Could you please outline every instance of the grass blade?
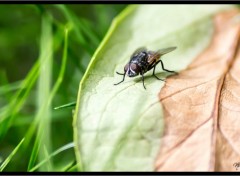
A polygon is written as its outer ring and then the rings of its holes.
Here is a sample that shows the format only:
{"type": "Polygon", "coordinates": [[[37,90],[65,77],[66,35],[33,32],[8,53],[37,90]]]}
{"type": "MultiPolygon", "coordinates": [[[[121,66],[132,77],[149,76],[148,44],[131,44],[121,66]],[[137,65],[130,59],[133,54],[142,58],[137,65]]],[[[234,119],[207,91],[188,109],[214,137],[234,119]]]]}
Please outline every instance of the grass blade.
{"type": "Polygon", "coordinates": [[[73,29],[76,37],[78,41],[81,45],[81,46],[85,48],[87,52],[88,52],[91,56],[94,51],[94,49],[89,46],[88,43],[87,39],[84,36],[86,35],[92,39],[97,44],[99,43],[97,38],[93,36],[95,36],[95,35],[90,29],[86,29],[86,26],[82,25],[78,18],[70,11],[63,5],[56,5],[57,8],[65,15],[66,19],[74,25],[74,27],[73,29]]]}
{"type": "Polygon", "coordinates": [[[76,160],[75,160],[71,162],[62,169],[62,172],[66,172],[70,170],[70,169],[76,165],[76,160]]]}
{"type": "MultiPolygon", "coordinates": [[[[40,71],[38,85],[38,91],[37,89],[38,95],[38,111],[40,111],[42,107],[43,104],[46,104],[50,95],[51,85],[52,60],[53,50],[53,46],[52,25],[52,21],[50,17],[45,13],[43,13],[42,18],[42,30],[40,54],[40,71]]],[[[45,150],[49,151],[51,151],[51,103],[49,103],[49,105],[44,107],[42,111],[42,116],[39,123],[38,133],[42,133],[42,138],[40,138],[41,142],[44,145],[39,146],[40,151],[39,152],[39,160],[43,160],[45,157],[45,150]],[[42,147],[40,146],[45,146],[45,149],[42,147]]],[[[43,165],[40,169],[40,170],[44,171],[48,169],[52,170],[48,167],[52,164],[48,165],[43,165]]]]}
{"type": "Polygon", "coordinates": [[[34,65],[30,72],[25,79],[21,84],[21,89],[17,91],[13,97],[12,97],[10,102],[7,106],[2,108],[0,111],[0,122],[1,126],[4,126],[4,128],[0,128],[0,140],[5,135],[12,123],[15,117],[15,116],[20,110],[23,106],[26,101],[28,96],[36,81],[38,77],[39,69],[39,61],[37,61],[34,65]]]}
{"type": "Polygon", "coordinates": [[[54,110],[56,110],[70,107],[75,107],[76,106],[76,102],[70,102],[72,103],[65,104],[54,108],[54,110]]]}
{"type": "Polygon", "coordinates": [[[26,170],[30,171],[28,170],[33,166],[36,161],[38,156],[40,144],[39,146],[40,139],[39,141],[39,136],[37,136],[32,150],[31,152],[31,156],[28,164],[28,169],[26,170]]]}
{"type": "Polygon", "coordinates": [[[36,170],[44,164],[49,161],[49,159],[55,156],[64,151],[74,147],[74,143],[73,142],[68,144],[67,144],[61,147],[54,152],[48,156],[49,157],[40,162],[35,166],[28,171],[32,172],[36,170]]]}
{"type": "Polygon", "coordinates": [[[65,171],[68,172],[74,172],[78,171],[78,165],[76,164],[67,170],[65,171]]]}
{"type": "Polygon", "coordinates": [[[1,173],[7,165],[11,160],[14,155],[15,155],[22,144],[24,140],[24,137],[20,142],[15,148],[12,152],[5,160],[1,165],[0,168],[1,173]]]}
{"type": "MultiPolygon", "coordinates": [[[[50,106],[51,102],[57,91],[62,82],[64,75],[67,61],[67,57],[68,39],[68,35],[69,31],[71,28],[72,27],[68,25],[67,24],[65,28],[64,43],[64,48],[61,68],[60,69],[59,75],[55,84],[47,99],[45,104],[42,105],[38,112],[34,121],[32,125],[28,131],[26,135],[27,140],[28,139],[31,139],[33,135],[35,130],[36,130],[37,125],[41,119],[45,108],[50,106]]],[[[44,136],[41,136],[42,134],[38,132],[39,139],[35,139],[41,141],[41,138],[44,136]]],[[[28,168],[32,168],[33,162],[30,162],[28,166],[28,168]]],[[[43,125],[42,127],[41,125],[39,129],[44,129],[43,125]]],[[[34,153],[31,154],[34,155],[34,153]]],[[[32,156],[33,158],[35,157],[33,156],[32,156]]],[[[27,143],[26,145],[28,145],[27,143]]]]}

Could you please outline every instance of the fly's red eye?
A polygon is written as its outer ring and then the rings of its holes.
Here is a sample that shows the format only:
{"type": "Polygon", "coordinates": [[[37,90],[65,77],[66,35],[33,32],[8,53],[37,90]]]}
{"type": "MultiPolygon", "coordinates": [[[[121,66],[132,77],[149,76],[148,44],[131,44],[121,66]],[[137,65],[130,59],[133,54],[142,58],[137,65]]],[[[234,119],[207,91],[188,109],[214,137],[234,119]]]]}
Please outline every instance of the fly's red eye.
{"type": "Polygon", "coordinates": [[[137,65],[135,64],[131,64],[131,66],[130,66],[132,70],[136,70],[137,69],[137,65]]]}
{"type": "Polygon", "coordinates": [[[129,64],[126,64],[124,68],[124,72],[126,72],[128,70],[129,64]]]}
{"type": "Polygon", "coordinates": [[[130,70],[134,71],[137,75],[140,71],[140,67],[136,64],[131,64],[130,66],[130,70]]]}

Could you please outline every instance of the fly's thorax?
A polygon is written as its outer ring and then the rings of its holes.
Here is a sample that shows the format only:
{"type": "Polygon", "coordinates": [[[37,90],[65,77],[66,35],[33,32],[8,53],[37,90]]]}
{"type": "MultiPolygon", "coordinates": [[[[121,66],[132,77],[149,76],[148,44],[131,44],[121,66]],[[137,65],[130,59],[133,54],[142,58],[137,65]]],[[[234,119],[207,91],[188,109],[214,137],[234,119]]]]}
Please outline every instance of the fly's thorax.
{"type": "Polygon", "coordinates": [[[137,67],[140,67],[140,72],[141,70],[144,74],[146,72],[149,65],[150,64],[146,61],[148,60],[139,60],[141,61],[137,60],[139,61],[134,61],[130,62],[133,63],[139,66],[137,67]]]}
{"type": "Polygon", "coordinates": [[[138,63],[142,62],[147,61],[148,55],[146,52],[141,52],[136,54],[130,58],[130,62],[134,63],[138,63]]]}

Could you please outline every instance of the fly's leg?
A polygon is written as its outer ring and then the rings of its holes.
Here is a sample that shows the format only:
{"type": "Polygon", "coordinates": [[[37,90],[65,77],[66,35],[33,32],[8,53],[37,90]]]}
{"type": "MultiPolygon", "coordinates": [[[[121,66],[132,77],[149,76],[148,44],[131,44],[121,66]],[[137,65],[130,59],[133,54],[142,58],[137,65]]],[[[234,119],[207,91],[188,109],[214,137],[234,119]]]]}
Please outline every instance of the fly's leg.
{"type": "Polygon", "coordinates": [[[163,64],[162,60],[159,60],[156,64],[160,62],[163,70],[169,72],[177,74],[177,72],[168,70],[164,68],[164,64],[163,64]]]}
{"type": "Polygon", "coordinates": [[[155,75],[155,71],[156,65],[162,60],[158,60],[160,61],[157,61],[153,68],[153,74],[152,75],[156,77],[158,80],[165,81],[165,80],[159,78],[155,75]]]}
{"type": "Polygon", "coordinates": [[[121,81],[118,83],[117,83],[113,85],[117,85],[123,82],[124,82],[126,73],[122,73],[124,74],[116,72],[117,74],[122,75],[123,75],[123,77],[122,81],[121,81]]]}
{"type": "Polygon", "coordinates": [[[142,74],[144,74],[142,70],[141,72],[142,80],[144,89],[146,89],[145,85],[144,84],[144,75],[142,74]]]}
{"type": "Polygon", "coordinates": [[[125,73],[123,73],[115,72],[120,75],[125,75],[125,73]]]}

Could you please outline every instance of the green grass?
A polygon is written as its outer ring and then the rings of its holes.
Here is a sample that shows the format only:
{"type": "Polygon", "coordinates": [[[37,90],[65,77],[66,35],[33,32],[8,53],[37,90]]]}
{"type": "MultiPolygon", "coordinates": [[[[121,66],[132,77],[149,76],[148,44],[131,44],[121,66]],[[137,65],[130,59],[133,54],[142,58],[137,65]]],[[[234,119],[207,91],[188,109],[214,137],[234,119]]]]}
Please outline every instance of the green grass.
{"type": "MultiPolygon", "coordinates": [[[[48,155],[48,157],[43,160],[37,164],[37,165],[33,167],[29,170],[30,172],[34,171],[44,164],[48,162],[49,162],[50,159],[56,155],[68,149],[70,149],[74,147],[74,143],[70,143],[68,144],[67,144],[63,146],[55,151],[50,155],[48,155]]],[[[70,167],[68,165],[67,167],[62,170],[66,170],[70,167]]],[[[71,168],[72,167],[72,163],[70,163],[71,168]]],[[[75,163],[75,162],[76,161],[72,162],[75,163]]]]}
{"type": "Polygon", "coordinates": [[[75,102],[77,98],[77,93],[81,79],[84,74],[91,57],[103,38],[114,17],[127,6],[125,5],[22,5],[21,7],[17,5],[0,5],[0,22],[2,25],[0,35],[0,47],[1,51],[0,64],[0,140],[1,144],[0,151],[0,171],[65,171],[69,172],[78,170],[73,145],[72,111],[74,104],[68,102],[75,102]]]}
{"type": "Polygon", "coordinates": [[[5,160],[6,161],[2,162],[2,164],[0,166],[0,171],[2,172],[7,165],[11,160],[12,158],[16,153],[23,142],[24,141],[24,137],[12,152],[5,160]]]}

